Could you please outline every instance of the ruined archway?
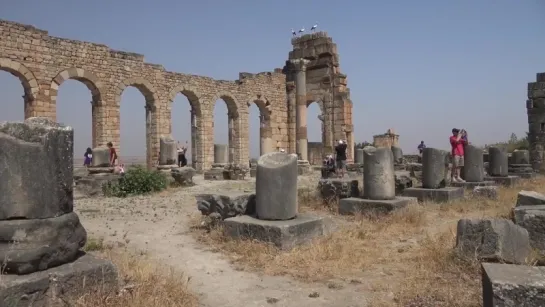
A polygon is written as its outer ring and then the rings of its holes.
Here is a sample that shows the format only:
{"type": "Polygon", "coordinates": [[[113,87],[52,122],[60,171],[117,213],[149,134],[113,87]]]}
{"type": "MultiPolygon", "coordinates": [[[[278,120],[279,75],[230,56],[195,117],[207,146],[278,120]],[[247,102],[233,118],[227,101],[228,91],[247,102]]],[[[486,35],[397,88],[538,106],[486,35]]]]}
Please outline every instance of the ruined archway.
{"type": "Polygon", "coordinates": [[[201,96],[196,89],[183,85],[179,85],[170,91],[169,96],[170,105],[168,107],[168,117],[170,120],[170,133],[174,139],[175,130],[173,132],[173,128],[179,120],[183,122],[189,122],[189,125],[185,125],[185,127],[190,127],[190,132],[189,136],[191,140],[190,145],[190,165],[199,172],[203,170],[204,157],[203,138],[202,113],[200,99],[201,96]],[[185,114],[177,114],[173,112],[174,108],[174,102],[178,94],[183,95],[189,103],[190,111],[185,114]]]}
{"type": "Polygon", "coordinates": [[[34,109],[35,105],[35,101],[39,91],[39,86],[37,81],[34,75],[27,67],[20,63],[12,60],[4,58],[0,58],[0,70],[5,71],[11,74],[19,79],[23,87],[24,93],[23,97],[24,101],[24,117],[25,119],[36,115],[36,111],[34,109]]]}
{"type": "Polygon", "coordinates": [[[57,120],[57,100],[59,88],[66,80],[75,80],[81,82],[90,90],[92,98],[90,102],[91,108],[91,139],[92,147],[97,147],[98,143],[99,135],[101,135],[102,128],[99,124],[104,116],[101,111],[102,103],[101,85],[97,77],[92,73],[86,70],[79,68],[69,68],[58,73],[51,82],[50,87],[50,99],[52,111],[54,115],[54,120],[57,120]]]}
{"type": "Polygon", "coordinates": [[[325,154],[324,149],[326,125],[323,102],[320,100],[307,101],[307,127],[308,131],[307,138],[308,136],[307,154],[309,163],[313,165],[320,165],[325,154]]]}
{"type": "MultiPolygon", "coordinates": [[[[250,110],[252,103],[258,107],[259,113],[259,156],[274,151],[274,146],[272,136],[271,113],[271,105],[268,99],[260,94],[258,94],[252,100],[247,103],[248,109],[248,114],[250,114],[250,110]]],[[[248,120],[248,129],[250,129],[250,121],[254,119],[250,118],[248,120]]],[[[248,148],[250,149],[251,144],[249,136],[248,139],[248,148]]]]}
{"type": "MultiPolygon", "coordinates": [[[[242,147],[240,130],[241,128],[241,120],[240,115],[238,109],[239,104],[234,95],[230,93],[217,93],[212,100],[213,103],[212,108],[212,112],[214,112],[214,108],[218,100],[222,100],[225,102],[227,109],[227,114],[228,122],[227,126],[228,130],[227,133],[228,135],[229,151],[228,157],[229,163],[235,163],[239,164],[243,163],[242,160],[245,160],[244,164],[248,162],[248,158],[246,156],[245,158],[241,157],[241,145],[242,147]]],[[[210,150],[212,156],[214,155],[213,148],[214,141],[211,145],[210,150]]],[[[215,116],[212,116],[213,121],[215,116]]]]}
{"type": "MultiPolygon", "coordinates": [[[[159,116],[157,109],[156,103],[158,100],[156,94],[157,92],[155,88],[151,83],[144,79],[136,77],[138,78],[129,78],[119,83],[116,89],[115,100],[115,105],[118,115],[117,122],[120,123],[120,113],[121,97],[124,90],[128,87],[134,87],[144,96],[145,102],[144,109],[145,107],[146,155],[146,163],[149,168],[153,167],[159,156],[159,132],[158,134],[159,116]]],[[[114,145],[119,147],[121,130],[117,136],[111,136],[117,144],[115,144],[113,140],[114,145]]]]}

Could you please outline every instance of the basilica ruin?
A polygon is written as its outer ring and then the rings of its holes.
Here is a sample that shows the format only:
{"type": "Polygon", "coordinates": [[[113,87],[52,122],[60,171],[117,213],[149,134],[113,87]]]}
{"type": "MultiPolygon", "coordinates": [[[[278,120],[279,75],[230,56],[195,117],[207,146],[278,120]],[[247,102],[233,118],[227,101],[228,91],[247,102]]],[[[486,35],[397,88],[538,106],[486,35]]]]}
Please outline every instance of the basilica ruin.
{"type": "Polygon", "coordinates": [[[159,138],[171,135],[171,121],[173,117],[185,116],[171,113],[173,100],[178,93],[185,95],[191,106],[191,112],[186,116],[192,127],[192,166],[199,171],[210,168],[214,161],[213,113],[215,102],[219,99],[225,100],[228,110],[229,144],[229,162],[247,166],[249,159],[249,107],[254,102],[260,109],[260,153],[264,154],[284,147],[288,153],[297,153],[302,160],[308,160],[307,107],[314,102],[320,106],[321,113],[323,154],[332,150],[336,139],[347,139],[349,146],[348,159],[352,161],[353,145],[352,105],[345,75],[341,73],[337,46],[326,32],[318,32],[291,39],[293,47],[283,68],[255,74],[241,72],[237,81],[217,80],[207,77],[167,71],[163,66],[144,62],[144,55],[114,50],[105,45],[49,36],[48,32],[29,25],[0,20],[0,70],[7,71],[19,78],[24,88],[24,117],[44,117],[56,121],[56,102],[59,86],[69,79],[79,80],[88,87],[92,95],[92,147],[102,146],[111,141],[122,155],[131,155],[120,148],[120,100],[125,87],[134,86],[145,96],[147,164],[151,166],[158,158],[159,138]]]}

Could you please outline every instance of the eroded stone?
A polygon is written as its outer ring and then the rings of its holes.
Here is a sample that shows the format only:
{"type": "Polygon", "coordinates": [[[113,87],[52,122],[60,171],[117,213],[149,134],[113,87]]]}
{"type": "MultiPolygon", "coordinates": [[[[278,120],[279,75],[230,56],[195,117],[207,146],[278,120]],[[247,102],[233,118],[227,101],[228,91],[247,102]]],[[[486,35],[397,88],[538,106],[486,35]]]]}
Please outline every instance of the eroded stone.
{"type": "Polygon", "coordinates": [[[422,161],[422,187],[426,189],[435,189],[442,188],[446,186],[445,175],[446,164],[447,155],[445,151],[439,149],[433,148],[426,148],[423,150],[422,161]]]}
{"type": "Polygon", "coordinates": [[[222,219],[233,217],[240,215],[250,215],[255,213],[255,200],[256,202],[255,194],[234,192],[217,192],[219,193],[201,194],[196,195],[197,205],[198,210],[204,215],[209,215],[213,213],[219,213],[222,219]]]}
{"type": "Polygon", "coordinates": [[[391,149],[385,148],[376,148],[372,147],[364,149],[364,166],[363,189],[363,197],[369,199],[380,200],[395,199],[395,182],[394,159],[391,149]]]}
{"type": "Polygon", "coordinates": [[[489,160],[490,160],[488,168],[488,175],[495,177],[504,177],[508,176],[508,155],[507,151],[503,148],[497,147],[489,147],[489,160]]]}
{"type": "Polygon", "coordinates": [[[545,195],[542,194],[534,191],[530,191],[522,190],[518,193],[517,198],[516,207],[523,206],[545,205],[545,195]]]}

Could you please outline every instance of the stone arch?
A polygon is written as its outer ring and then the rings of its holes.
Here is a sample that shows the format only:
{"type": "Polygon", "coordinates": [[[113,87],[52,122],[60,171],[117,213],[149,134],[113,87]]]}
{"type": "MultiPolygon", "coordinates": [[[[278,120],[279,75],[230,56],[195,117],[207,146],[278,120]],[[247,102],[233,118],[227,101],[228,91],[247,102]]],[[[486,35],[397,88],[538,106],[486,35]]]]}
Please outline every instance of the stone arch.
{"type": "MultiPolygon", "coordinates": [[[[239,107],[240,105],[238,101],[232,93],[224,92],[220,92],[215,94],[212,100],[211,110],[212,114],[217,100],[222,99],[226,103],[228,111],[228,129],[229,151],[229,162],[239,164],[248,162],[247,152],[242,153],[242,133],[241,129],[242,123],[242,119],[239,113],[239,107]]],[[[210,149],[213,156],[213,143],[210,149]]]]}
{"type": "Polygon", "coordinates": [[[169,102],[173,102],[177,94],[180,93],[184,95],[188,100],[193,110],[196,112],[197,116],[201,116],[202,113],[200,97],[202,97],[200,93],[195,89],[189,86],[181,84],[176,86],[170,91],[169,96],[169,102]]]}
{"type": "Polygon", "coordinates": [[[253,97],[252,97],[250,101],[247,102],[247,107],[249,108],[253,102],[258,107],[260,111],[260,113],[265,119],[269,121],[271,119],[272,111],[272,106],[268,98],[260,94],[258,94],[253,97]]]}
{"type": "Polygon", "coordinates": [[[5,58],[0,58],[0,70],[8,72],[17,77],[21,82],[23,86],[25,93],[26,98],[30,101],[34,101],[36,98],[39,90],[39,86],[36,78],[32,72],[24,65],[18,62],[5,58]]]}
{"type": "Polygon", "coordinates": [[[102,86],[98,78],[92,73],[88,71],[81,68],[77,68],[73,67],[62,71],[54,78],[51,83],[50,89],[51,103],[56,104],[57,97],[59,88],[62,83],[67,80],[72,79],[77,80],[81,82],[86,85],[89,90],[91,91],[93,104],[103,105],[102,99],[101,88],[102,86]]]}
{"type": "MultiPolygon", "coordinates": [[[[272,106],[270,102],[266,97],[261,94],[258,94],[250,98],[250,99],[247,103],[248,110],[253,102],[258,107],[260,114],[260,127],[259,132],[260,144],[260,155],[262,155],[274,151],[275,144],[273,141],[273,131],[271,121],[272,110],[272,106]]],[[[250,139],[248,134],[248,156],[250,151],[250,139]]],[[[248,127],[249,129],[249,122],[248,127]]]]}
{"type": "Polygon", "coordinates": [[[311,138],[309,134],[307,134],[307,158],[310,164],[315,165],[321,165],[325,153],[326,155],[324,145],[326,141],[326,135],[328,130],[330,126],[328,114],[326,114],[322,97],[313,97],[313,100],[307,100],[306,104],[307,106],[307,111],[311,105],[315,104],[318,106],[319,112],[318,117],[313,116],[307,118],[307,128],[308,130],[308,125],[311,121],[315,123],[319,120],[319,128],[321,131],[320,135],[319,140],[315,140],[311,141],[311,138]]]}
{"type": "Polygon", "coordinates": [[[324,114],[324,107],[323,100],[321,99],[314,99],[316,100],[311,100],[307,101],[307,108],[314,103],[318,104],[319,108],[321,113],[324,114]]]}
{"type": "Polygon", "coordinates": [[[131,78],[126,79],[119,83],[116,89],[115,98],[115,102],[116,106],[120,106],[121,96],[124,90],[129,86],[133,86],[139,90],[145,98],[146,105],[150,107],[155,107],[155,105],[158,100],[157,96],[157,92],[154,86],[148,81],[144,79],[139,77],[131,78]]]}
{"type": "Polygon", "coordinates": [[[220,99],[224,100],[227,106],[228,111],[233,117],[238,118],[239,116],[239,105],[238,101],[232,93],[221,92],[216,94],[212,100],[213,105],[212,106],[212,111],[215,104],[215,102],[220,99]]]}

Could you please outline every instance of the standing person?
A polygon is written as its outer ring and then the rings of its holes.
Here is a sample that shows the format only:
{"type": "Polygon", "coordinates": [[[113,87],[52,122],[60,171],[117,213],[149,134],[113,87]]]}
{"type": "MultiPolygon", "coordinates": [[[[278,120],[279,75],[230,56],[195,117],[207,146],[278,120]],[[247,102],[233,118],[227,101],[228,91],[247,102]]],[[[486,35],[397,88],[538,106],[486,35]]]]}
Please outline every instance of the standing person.
{"type": "Polygon", "coordinates": [[[464,165],[464,147],[467,143],[467,136],[464,138],[466,134],[465,130],[460,130],[456,128],[452,128],[452,136],[450,136],[450,142],[452,150],[453,164],[451,174],[452,182],[466,182],[460,176],[460,170],[464,165]]]}
{"type": "Polygon", "coordinates": [[[84,155],[84,164],[82,164],[86,167],[90,167],[92,162],[92,149],[88,147],[84,155]]]}
{"type": "Polygon", "coordinates": [[[182,167],[186,166],[187,164],[187,159],[185,155],[187,150],[187,140],[184,146],[181,146],[179,142],[178,143],[177,149],[178,157],[178,165],[182,167]]]}
{"type": "Polygon", "coordinates": [[[419,157],[418,159],[420,164],[422,162],[422,158],[423,150],[424,149],[426,148],[426,144],[425,146],[424,141],[421,141],[421,142],[418,146],[417,148],[419,152],[419,157]]]}
{"type": "Polygon", "coordinates": [[[109,162],[111,167],[114,167],[118,159],[118,157],[115,149],[113,146],[112,142],[109,142],[108,141],[107,146],[109,149],[109,162]]]}
{"type": "Polygon", "coordinates": [[[343,178],[346,166],[346,162],[347,158],[346,153],[347,148],[347,144],[343,140],[339,140],[338,144],[335,148],[336,155],[336,159],[337,171],[341,170],[340,171],[339,178],[343,178]]]}

